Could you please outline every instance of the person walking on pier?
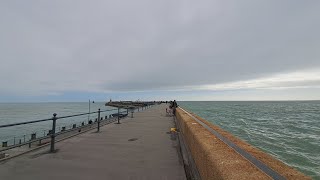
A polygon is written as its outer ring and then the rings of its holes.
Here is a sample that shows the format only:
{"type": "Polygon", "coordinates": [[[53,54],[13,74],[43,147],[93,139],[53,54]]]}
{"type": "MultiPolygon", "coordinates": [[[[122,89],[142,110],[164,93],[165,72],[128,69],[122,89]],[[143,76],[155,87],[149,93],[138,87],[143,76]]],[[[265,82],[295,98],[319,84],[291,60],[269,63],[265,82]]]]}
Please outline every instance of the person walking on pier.
{"type": "Polygon", "coordinates": [[[169,108],[169,112],[167,108],[166,107],[166,112],[167,114],[171,114],[172,113],[175,117],[176,109],[178,106],[176,100],[168,102],[170,103],[169,108]]]}
{"type": "Polygon", "coordinates": [[[175,117],[176,113],[176,109],[178,106],[176,100],[174,100],[172,104],[173,114],[175,117]]]}

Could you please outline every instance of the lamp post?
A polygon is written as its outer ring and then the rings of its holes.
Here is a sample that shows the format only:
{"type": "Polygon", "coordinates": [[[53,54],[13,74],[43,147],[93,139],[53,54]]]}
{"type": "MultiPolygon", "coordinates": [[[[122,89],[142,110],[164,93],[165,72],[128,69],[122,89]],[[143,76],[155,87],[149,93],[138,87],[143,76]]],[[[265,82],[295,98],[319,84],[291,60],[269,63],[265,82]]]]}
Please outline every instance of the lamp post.
{"type": "MultiPolygon", "coordinates": [[[[90,110],[91,106],[90,108],[91,104],[90,98],[89,100],[89,108],[88,121],[90,120],[90,116],[91,108],[90,110]]],[[[93,101],[91,102],[93,103],[95,102],[93,101]]]]}

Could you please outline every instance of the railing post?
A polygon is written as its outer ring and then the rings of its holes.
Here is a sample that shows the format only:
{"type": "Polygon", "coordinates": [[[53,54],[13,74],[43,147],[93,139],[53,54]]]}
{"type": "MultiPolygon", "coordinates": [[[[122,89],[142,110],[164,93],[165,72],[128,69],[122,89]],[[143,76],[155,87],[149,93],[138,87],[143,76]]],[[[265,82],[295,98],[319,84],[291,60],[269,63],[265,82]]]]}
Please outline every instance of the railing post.
{"type": "Polygon", "coordinates": [[[120,108],[118,108],[118,124],[120,124],[120,108]]]}
{"type": "Polygon", "coordinates": [[[131,118],[133,118],[134,109],[132,109],[131,112],[131,118]]]}
{"type": "Polygon", "coordinates": [[[101,131],[100,130],[100,113],[101,111],[99,107],[98,112],[98,125],[97,132],[101,131]]]}
{"type": "Polygon", "coordinates": [[[56,119],[57,114],[55,112],[53,115],[52,121],[53,120],[52,130],[51,135],[51,143],[50,152],[53,153],[55,149],[55,135],[56,121],[57,117],[56,119]]]}
{"type": "Polygon", "coordinates": [[[118,122],[115,124],[120,124],[120,108],[118,106],[118,113],[117,118],[118,122]]]}

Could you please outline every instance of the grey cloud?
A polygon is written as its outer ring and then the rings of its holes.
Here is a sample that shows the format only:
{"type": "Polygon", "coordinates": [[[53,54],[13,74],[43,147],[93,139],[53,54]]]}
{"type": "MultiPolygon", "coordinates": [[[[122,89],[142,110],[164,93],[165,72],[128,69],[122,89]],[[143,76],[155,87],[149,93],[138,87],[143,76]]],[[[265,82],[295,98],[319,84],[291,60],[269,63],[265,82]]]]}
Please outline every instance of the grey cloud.
{"type": "Polygon", "coordinates": [[[319,13],[318,9],[320,2],[291,0],[281,1],[272,0],[268,1],[256,1],[252,0],[240,1],[150,1],[140,1],[9,1],[0,3],[0,21],[1,25],[0,34],[0,82],[3,86],[0,91],[21,93],[27,90],[31,92],[49,91],[133,91],[175,89],[191,86],[197,86],[230,82],[265,77],[278,73],[282,73],[311,68],[320,67],[319,57],[320,37],[318,33],[320,29],[319,13]]]}

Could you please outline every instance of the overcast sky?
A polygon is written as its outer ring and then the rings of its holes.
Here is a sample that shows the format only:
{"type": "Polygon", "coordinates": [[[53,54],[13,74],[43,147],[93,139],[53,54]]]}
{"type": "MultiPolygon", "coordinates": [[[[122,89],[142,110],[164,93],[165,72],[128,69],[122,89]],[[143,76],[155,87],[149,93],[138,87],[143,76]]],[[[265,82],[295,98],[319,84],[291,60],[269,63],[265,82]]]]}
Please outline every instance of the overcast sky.
{"type": "Polygon", "coordinates": [[[85,101],[89,99],[105,100],[110,98],[117,99],[143,100],[154,99],[201,100],[299,100],[320,99],[320,0],[265,0],[261,1],[253,0],[202,0],[198,1],[164,0],[123,1],[97,0],[60,0],[55,1],[35,0],[22,1],[18,0],[0,1],[0,102],[33,101],[85,101]]]}

